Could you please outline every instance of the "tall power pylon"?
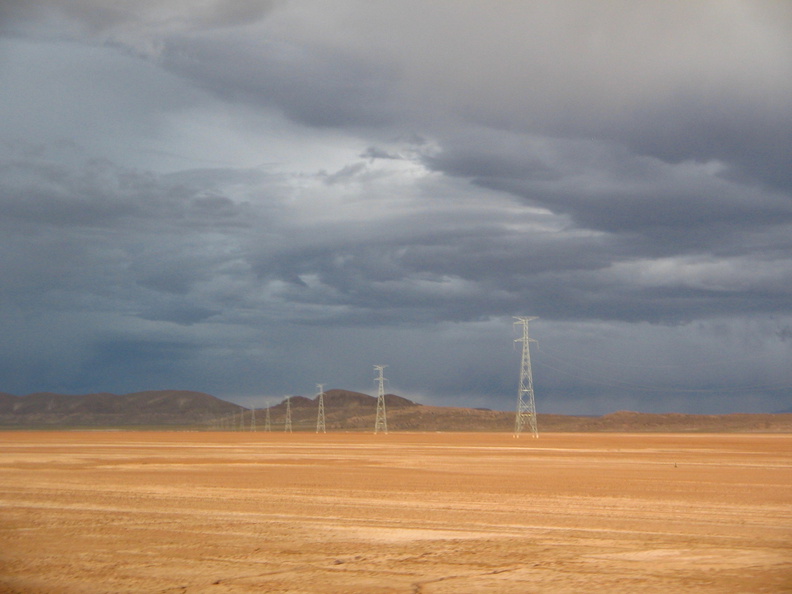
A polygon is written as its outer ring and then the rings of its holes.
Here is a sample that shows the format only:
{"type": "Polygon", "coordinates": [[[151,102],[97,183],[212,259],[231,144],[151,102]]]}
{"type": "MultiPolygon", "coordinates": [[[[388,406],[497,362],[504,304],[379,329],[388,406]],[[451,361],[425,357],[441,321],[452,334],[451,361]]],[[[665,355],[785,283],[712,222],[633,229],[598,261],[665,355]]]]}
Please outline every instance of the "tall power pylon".
{"type": "Polygon", "coordinates": [[[515,340],[515,342],[522,342],[522,352],[520,378],[514,437],[519,437],[527,423],[534,438],[538,438],[538,433],[530,354],[530,342],[538,342],[529,337],[529,322],[538,318],[534,317],[515,317],[514,325],[522,325],[522,337],[515,340]]]}
{"type": "Polygon", "coordinates": [[[378,376],[375,381],[378,381],[378,393],[376,415],[374,434],[381,432],[388,433],[385,402],[384,385],[385,379],[383,375],[383,370],[388,365],[374,365],[374,369],[378,372],[378,376]]]}
{"type": "Polygon", "coordinates": [[[286,413],[284,431],[291,433],[292,431],[291,406],[290,408],[290,396],[286,395],[286,413]]]}
{"type": "Polygon", "coordinates": [[[319,391],[318,398],[318,413],[317,418],[316,433],[326,433],[325,421],[325,417],[324,396],[323,384],[316,384],[319,391]]]}
{"type": "Polygon", "coordinates": [[[251,408],[251,425],[250,429],[252,432],[256,431],[255,409],[255,404],[251,408]]]}

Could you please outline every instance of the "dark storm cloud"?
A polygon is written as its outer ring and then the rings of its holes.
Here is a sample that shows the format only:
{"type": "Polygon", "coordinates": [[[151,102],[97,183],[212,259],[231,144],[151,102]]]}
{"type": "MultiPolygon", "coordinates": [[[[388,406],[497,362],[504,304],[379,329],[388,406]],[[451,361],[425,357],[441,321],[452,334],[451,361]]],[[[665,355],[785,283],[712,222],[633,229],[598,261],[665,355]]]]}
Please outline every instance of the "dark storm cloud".
{"type": "Polygon", "coordinates": [[[182,223],[199,226],[203,223],[216,227],[245,223],[246,205],[237,203],[215,191],[214,187],[261,178],[260,171],[253,176],[244,171],[217,170],[208,175],[199,170],[187,171],[172,175],[160,175],[120,166],[106,159],[87,157],[77,145],[70,148],[70,162],[65,163],[44,148],[36,154],[24,145],[10,150],[10,154],[0,162],[3,193],[0,197],[7,221],[29,222],[68,228],[112,227],[123,224],[132,225],[139,221],[161,221],[165,224],[178,225],[182,223]]]}
{"type": "MultiPolygon", "coordinates": [[[[479,186],[500,191],[569,218],[577,229],[595,232],[577,254],[578,274],[566,274],[562,263],[542,245],[527,246],[525,241],[511,244],[505,267],[492,266],[491,270],[513,270],[521,252],[529,262],[537,256],[554,271],[549,274],[532,274],[522,289],[542,314],[561,319],[591,316],[603,319],[646,320],[678,320],[710,315],[773,311],[787,299],[792,287],[787,281],[757,283],[757,279],[745,280],[753,260],[761,268],[774,261],[780,270],[789,268],[789,242],[781,238],[792,230],[792,201],[788,195],[772,187],[729,178],[727,166],[714,161],[669,163],[656,158],[630,153],[626,148],[610,143],[518,135],[500,131],[476,130],[460,138],[451,138],[441,151],[423,159],[434,170],[466,179],[479,186]],[[702,271],[710,264],[717,269],[717,259],[738,256],[745,269],[736,266],[692,287],[689,277],[674,277],[686,264],[672,264],[670,257],[699,259],[702,271]],[[644,260],[648,264],[656,258],[667,259],[667,279],[655,278],[649,285],[635,284],[640,276],[627,277],[611,273],[614,265],[644,260]]],[[[511,280],[508,272],[499,280],[505,287],[511,280]]]]}
{"type": "Polygon", "coordinates": [[[728,178],[728,166],[719,164],[713,155],[709,162],[689,161],[673,164],[654,158],[633,154],[616,145],[586,141],[516,137],[512,134],[484,131],[473,137],[449,143],[448,149],[424,159],[429,167],[447,174],[464,177],[479,185],[513,194],[528,202],[571,217],[581,227],[625,235],[658,227],[699,232],[703,229],[722,227],[748,228],[789,224],[792,219],[792,202],[787,194],[758,185],[743,183],[728,178]]]}
{"type": "Polygon", "coordinates": [[[157,59],[163,66],[177,75],[190,78],[203,88],[229,100],[276,107],[296,122],[318,127],[372,126],[388,124],[393,119],[388,108],[392,106],[392,74],[378,65],[370,64],[364,57],[348,54],[332,48],[298,46],[282,42],[243,38],[207,40],[176,36],[169,38],[157,59]]]}
{"type": "MultiPolygon", "coordinates": [[[[244,204],[239,204],[227,197],[156,175],[139,173],[98,160],[79,161],[72,167],[43,158],[20,163],[15,157],[0,164],[4,174],[0,186],[0,204],[5,215],[0,223],[4,236],[4,277],[9,281],[2,292],[12,300],[33,298],[38,301],[65,291],[64,300],[76,299],[79,294],[93,295],[103,307],[113,308],[115,301],[151,300],[156,293],[185,295],[227,261],[228,255],[212,253],[213,245],[199,241],[202,233],[224,235],[230,230],[248,227],[252,219],[244,204]],[[24,288],[32,293],[25,298],[24,288]]],[[[177,304],[168,307],[170,317],[181,320],[193,319],[200,311],[205,318],[215,310],[192,305],[186,306],[190,313],[176,314],[177,304]]],[[[163,310],[155,303],[143,308],[150,312],[163,310]]]]}
{"type": "Polygon", "coordinates": [[[260,276],[285,281],[283,293],[288,301],[347,307],[313,322],[336,325],[377,323],[392,325],[452,321],[470,321],[495,316],[508,316],[528,300],[541,315],[574,318],[592,315],[636,318],[637,313],[618,309],[630,299],[626,296],[613,300],[627,287],[608,281],[599,281],[591,273],[609,266],[618,247],[610,245],[608,239],[562,237],[556,232],[534,234],[505,232],[502,224],[481,225],[481,220],[456,219],[454,228],[442,229],[443,216],[418,215],[391,222],[400,230],[396,237],[376,238],[376,229],[371,229],[371,237],[350,241],[340,234],[312,247],[280,248],[254,258],[253,268],[260,276]],[[599,303],[600,311],[593,311],[591,306],[580,307],[582,298],[593,304],[599,303]]]}
{"type": "Polygon", "coordinates": [[[91,357],[86,364],[86,370],[93,368],[102,369],[104,373],[112,374],[117,372],[116,367],[126,367],[131,371],[137,369],[142,370],[150,366],[164,370],[175,361],[185,359],[185,354],[191,347],[183,343],[168,341],[156,341],[126,340],[119,337],[115,339],[106,339],[95,343],[93,347],[94,351],[91,357]]]}
{"type": "Polygon", "coordinates": [[[118,378],[134,376],[145,377],[149,381],[159,382],[164,381],[182,364],[188,361],[195,352],[195,346],[184,342],[167,340],[135,339],[119,335],[114,337],[106,336],[95,341],[90,347],[80,367],[74,371],[71,377],[61,379],[66,380],[60,389],[65,391],[90,392],[90,388],[97,380],[107,384],[118,384],[118,378]]]}
{"type": "Polygon", "coordinates": [[[183,303],[177,300],[164,303],[160,305],[154,305],[148,309],[137,314],[144,320],[159,321],[165,321],[185,325],[189,325],[202,322],[212,317],[221,313],[221,311],[193,305],[189,303],[183,303]]]}
{"type": "Polygon", "coordinates": [[[746,182],[764,184],[789,192],[792,187],[792,171],[788,165],[792,160],[792,125],[786,117],[790,105],[782,109],[759,102],[746,104],[737,98],[719,97],[700,101],[680,101],[635,114],[627,124],[618,129],[603,130],[601,134],[623,143],[639,154],[653,156],[664,161],[677,163],[686,160],[703,161],[717,159],[728,165],[729,169],[723,174],[729,178],[746,182]]]}
{"type": "MultiPolygon", "coordinates": [[[[662,408],[653,385],[679,410],[717,410],[717,397],[680,397],[684,389],[790,383],[788,326],[792,312],[792,202],[789,183],[792,59],[789,11],[776,3],[711,3],[531,2],[484,7],[478,2],[197,2],[81,2],[9,2],[0,7],[5,60],[0,67],[0,106],[11,116],[0,122],[0,199],[2,239],[2,364],[11,385],[0,390],[34,391],[58,386],[91,392],[174,386],[217,391],[219,396],[301,392],[298,378],[337,382],[337,388],[370,389],[369,362],[390,362],[394,389],[433,399],[509,408],[512,404],[515,374],[511,315],[538,315],[537,336],[560,360],[536,358],[540,405],[563,412],[607,412],[615,407],[662,408]],[[610,363],[574,366],[592,352],[610,363]],[[741,361],[747,344],[757,360],[741,361]]],[[[784,397],[769,388],[746,395],[756,409],[769,410],[784,397]]],[[[739,410],[738,397],[725,395],[721,410],[739,410]]]]}

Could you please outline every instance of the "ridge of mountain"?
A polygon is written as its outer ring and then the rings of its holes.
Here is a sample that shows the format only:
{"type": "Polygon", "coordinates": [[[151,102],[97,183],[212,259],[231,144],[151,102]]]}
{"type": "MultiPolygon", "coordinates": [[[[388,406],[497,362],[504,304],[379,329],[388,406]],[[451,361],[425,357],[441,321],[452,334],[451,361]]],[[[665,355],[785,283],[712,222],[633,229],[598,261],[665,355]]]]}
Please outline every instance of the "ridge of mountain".
{"type": "MultiPolygon", "coordinates": [[[[324,401],[326,409],[335,408],[341,408],[353,410],[376,406],[377,397],[362,393],[340,389],[332,389],[324,392],[324,401]]],[[[422,405],[394,394],[384,394],[387,409],[422,405]]],[[[312,398],[297,395],[289,397],[291,408],[297,408],[318,405],[319,395],[312,398]]],[[[269,409],[273,410],[285,408],[285,400],[269,409]]]]}
{"type": "Polygon", "coordinates": [[[167,425],[191,425],[209,422],[219,415],[227,415],[237,412],[244,407],[224,401],[206,393],[183,390],[155,390],[120,395],[109,393],[96,393],[80,395],[72,395],[43,392],[22,396],[0,393],[0,426],[96,426],[167,425]]]}
{"type": "MultiPolygon", "coordinates": [[[[253,413],[250,409],[201,392],[182,390],[154,390],[119,395],[108,393],[69,395],[44,392],[20,396],[0,392],[0,428],[141,427],[180,427],[196,429],[262,429],[266,409],[260,408],[253,413]]],[[[618,411],[597,417],[547,414],[537,414],[540,432],[741,432],[792,433],[792,413],[761,414],[741,413],[718,415],[697,415],[677,413],[643,413],[631,411],[618,411]]],[[[385,394],[388,428],[392,431],[476,431],[511,432],[514,425],[514,412],[475,408],[445,407],[420,404],[394,394],[385,394]]],[[[324,392],[325,424],[328,431],[368,431],[374,427],[377,397],[339,388],[324,392]]],[[[317,426],[318,395],[312,398],[297,395],[289,397],[293,431],[313,431],[317,426]]],[[[285,425],[286,399],[268,409],[271,425],[276,431],[285,425]]]]}

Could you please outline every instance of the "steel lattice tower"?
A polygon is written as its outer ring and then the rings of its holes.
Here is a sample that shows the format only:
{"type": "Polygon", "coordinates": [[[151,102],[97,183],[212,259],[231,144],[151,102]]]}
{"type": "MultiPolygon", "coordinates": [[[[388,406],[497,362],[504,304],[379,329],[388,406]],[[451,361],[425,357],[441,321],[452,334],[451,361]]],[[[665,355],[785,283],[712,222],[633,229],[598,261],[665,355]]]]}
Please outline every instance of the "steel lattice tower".
{"type": "Polygon", "coordinates": [[[324,392],[323,388],[324,384],[317,384],[317,388],[319,389],[318,400],[318,413],[317,418],[316,433],[326,433],[325,420],[324,392]]]}
{"type": "Polygon", "coordinates": [[[272,430],[271,423],[271,419],[269,402],[267,402],[268,406],[266,407],[265,420],[264,431],[270,432],[272,430]]]}
{"type": "Polygon", "coordinates": [[[251,408],[251,426],[250,430],[253,431],[251,432],[256,431],[255,410],[255,406],[254,404],[251,408]]]}
{"type": "Polygon", "coordinates": [[[286,395],[286,413],[284,431],[292,433],[292,423],[290,401],[290,396],[286,395]]]}
{"type": "Polygon", "coordinates": [[[522,337],[515,340],[515,342],[522,342],[522,353],[519,390],[515,424],[515,437],[519,437],[527,424],[534,438],[538,438],[538,433],[530,354],[530,342],[538,342],[530,338],[528,326],[529,322],[538,318],[534,317],[515,317],[514,325],[522,325],[522,337]]]}
{"type": "Polygon", "coordinates": [[[383,371],[386,365],[374,365],[374,369],[378,372],[378,376],[375,381],[378,381],[378,391],[376,415],[374,434],[381,432],[388,433],[385,402],[384,385],[385,379],[383,375],[383,371]]]}

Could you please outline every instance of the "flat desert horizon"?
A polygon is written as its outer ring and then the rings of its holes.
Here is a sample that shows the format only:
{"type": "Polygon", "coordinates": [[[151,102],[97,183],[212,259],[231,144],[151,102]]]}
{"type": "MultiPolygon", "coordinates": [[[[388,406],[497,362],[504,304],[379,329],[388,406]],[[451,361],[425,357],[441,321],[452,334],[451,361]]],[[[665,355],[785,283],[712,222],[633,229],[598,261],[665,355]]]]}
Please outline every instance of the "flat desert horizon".
{"type": "Polygon", "coordinates": [[[544,433],[537,439],[500,433],[349,433],[94,431],[0,432],[0,591],[26,593],[175,592],[195,593],[278,592],[350,593],[571,592],[594,589],[610,592],[792,592],[792,434],[682,434],[544,433]]]}

